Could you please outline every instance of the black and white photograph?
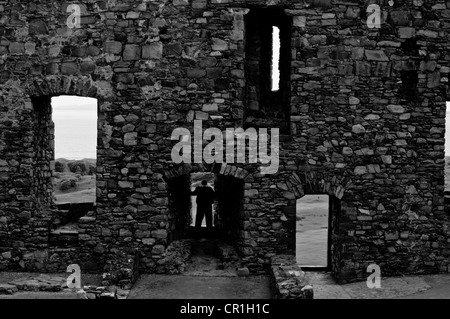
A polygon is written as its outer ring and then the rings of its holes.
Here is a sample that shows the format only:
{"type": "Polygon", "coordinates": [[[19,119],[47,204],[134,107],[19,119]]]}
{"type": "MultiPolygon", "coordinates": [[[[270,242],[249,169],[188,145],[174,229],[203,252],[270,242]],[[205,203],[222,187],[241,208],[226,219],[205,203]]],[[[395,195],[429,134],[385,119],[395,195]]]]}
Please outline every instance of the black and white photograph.
{"type": "MultiPolygon", "coordinates": [[[[7,306],[17,299],[91,300],[83,303],[95,306],[93,299],[144,300],[169,318],[200,317],[280,318],[307,305],[325,312],[310,299],[382,300],[389,299],[450,299],[450,1],[441,0],[0,0],[0,304],[7,306]]],[[[124,301],[109,301],[120,306],[124,301]]]]}

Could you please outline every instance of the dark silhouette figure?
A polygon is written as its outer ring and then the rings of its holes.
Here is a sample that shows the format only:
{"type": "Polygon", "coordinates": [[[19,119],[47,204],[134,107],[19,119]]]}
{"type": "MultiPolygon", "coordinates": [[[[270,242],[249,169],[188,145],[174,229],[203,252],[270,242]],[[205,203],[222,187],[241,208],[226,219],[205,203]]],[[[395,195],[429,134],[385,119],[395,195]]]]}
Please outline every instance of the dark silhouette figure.
{"type": "Polygon", "coordinates": [[[212,205],[214,202],[215,191],[209,186],[207,186],[207,181],[203,180],[200,186],[196,187],[195,191],[190,193],[192,195],[196,195],[197,210],[196,217],[195,226],[198,230],[201,226],[204,216],[206,219],[206,224],[208,229],[212,229],[212,205]]]}

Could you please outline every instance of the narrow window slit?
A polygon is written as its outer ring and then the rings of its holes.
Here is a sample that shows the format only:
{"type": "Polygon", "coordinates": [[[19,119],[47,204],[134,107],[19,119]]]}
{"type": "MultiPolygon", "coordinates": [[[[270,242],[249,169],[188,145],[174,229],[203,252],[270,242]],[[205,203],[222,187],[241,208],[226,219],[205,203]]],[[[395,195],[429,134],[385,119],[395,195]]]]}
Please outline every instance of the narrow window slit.
{"type": "Polygon", "coordinates": [[[272,28],[272,60],[271,77],[272,81],[271,90],[274,91],[278,91],[279,89],[280,75],[279,65],[280,57],[280,30],[278,27],[274,26],[272,28]]]}

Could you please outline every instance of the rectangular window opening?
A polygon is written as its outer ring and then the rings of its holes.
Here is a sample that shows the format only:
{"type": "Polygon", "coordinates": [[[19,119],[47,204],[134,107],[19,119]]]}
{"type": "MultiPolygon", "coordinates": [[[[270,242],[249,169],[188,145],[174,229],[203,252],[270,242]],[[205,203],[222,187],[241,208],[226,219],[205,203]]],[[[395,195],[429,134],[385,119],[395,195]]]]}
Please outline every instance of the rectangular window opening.
{"type": "Polygon", "coordinates": [[[402,84],[400,89],[399,90],[399,94],[405,98],[405,99],[412,100],[417,99],[417,93],[418,77],[418,73],[415,69],[410,71],[401,71],[401,82],[402,84]]]}
{"type": "Polygon", "coordinates": [[[279,66],[280,62],[280,51],[281,47],[280,34],[280,30],[278,27],[274,26],[272,28],[272,54],[271,81],[272,79],[271,90],[273,91],[277,91],[279,90],[280,78],[280,70],[279,66]]]}
{"type": "Polygon", "coordinates": [[[74,96],[57,96],[51,98],[52,114],[52,120],[54,124],[54,153],[55,163],[53,175],[53,192],[55,203],[58,205],[66,203],[95,203],[96,199],[96,172],[97,150],[97,100],[93,98],[89,98],[74,96]]]}

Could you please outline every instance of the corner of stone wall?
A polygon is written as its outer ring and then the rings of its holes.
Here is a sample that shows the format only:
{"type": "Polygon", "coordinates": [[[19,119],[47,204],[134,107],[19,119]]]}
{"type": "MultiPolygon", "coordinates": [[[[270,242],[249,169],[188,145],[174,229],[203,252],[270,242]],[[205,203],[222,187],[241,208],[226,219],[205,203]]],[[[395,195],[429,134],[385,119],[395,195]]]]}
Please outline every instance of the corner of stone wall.
{"type": "Polygon", "coordinates": [[[183,239],[174,241],[169,245],[165,251],[163,258],[157,261],[157,273],[174,274],[179,274],[183,273],[187,265],[188,260],[191,254],[192,242],[188,239],[183,239]]]}
{"type": "Polygon", "coordinates": [[[111,253],[107,261],[104,269],[105,271],[102,276],[102,285],[107,286],[113,285],[118,286],[123,289],[131,289],[132,286],[136,281],[139,275],[139,255],[140,253],[138,249],[133,249],[128,252],[117,250],[111,253]]]}
{"type": "Polygon", "coordinates": [[[313,299],[313,288],[305,278],[305,274],[297,264],[294,255],[276,255],[271,258],[270,274],[272,290],[272,295],[274,299],[313,299]]]}

